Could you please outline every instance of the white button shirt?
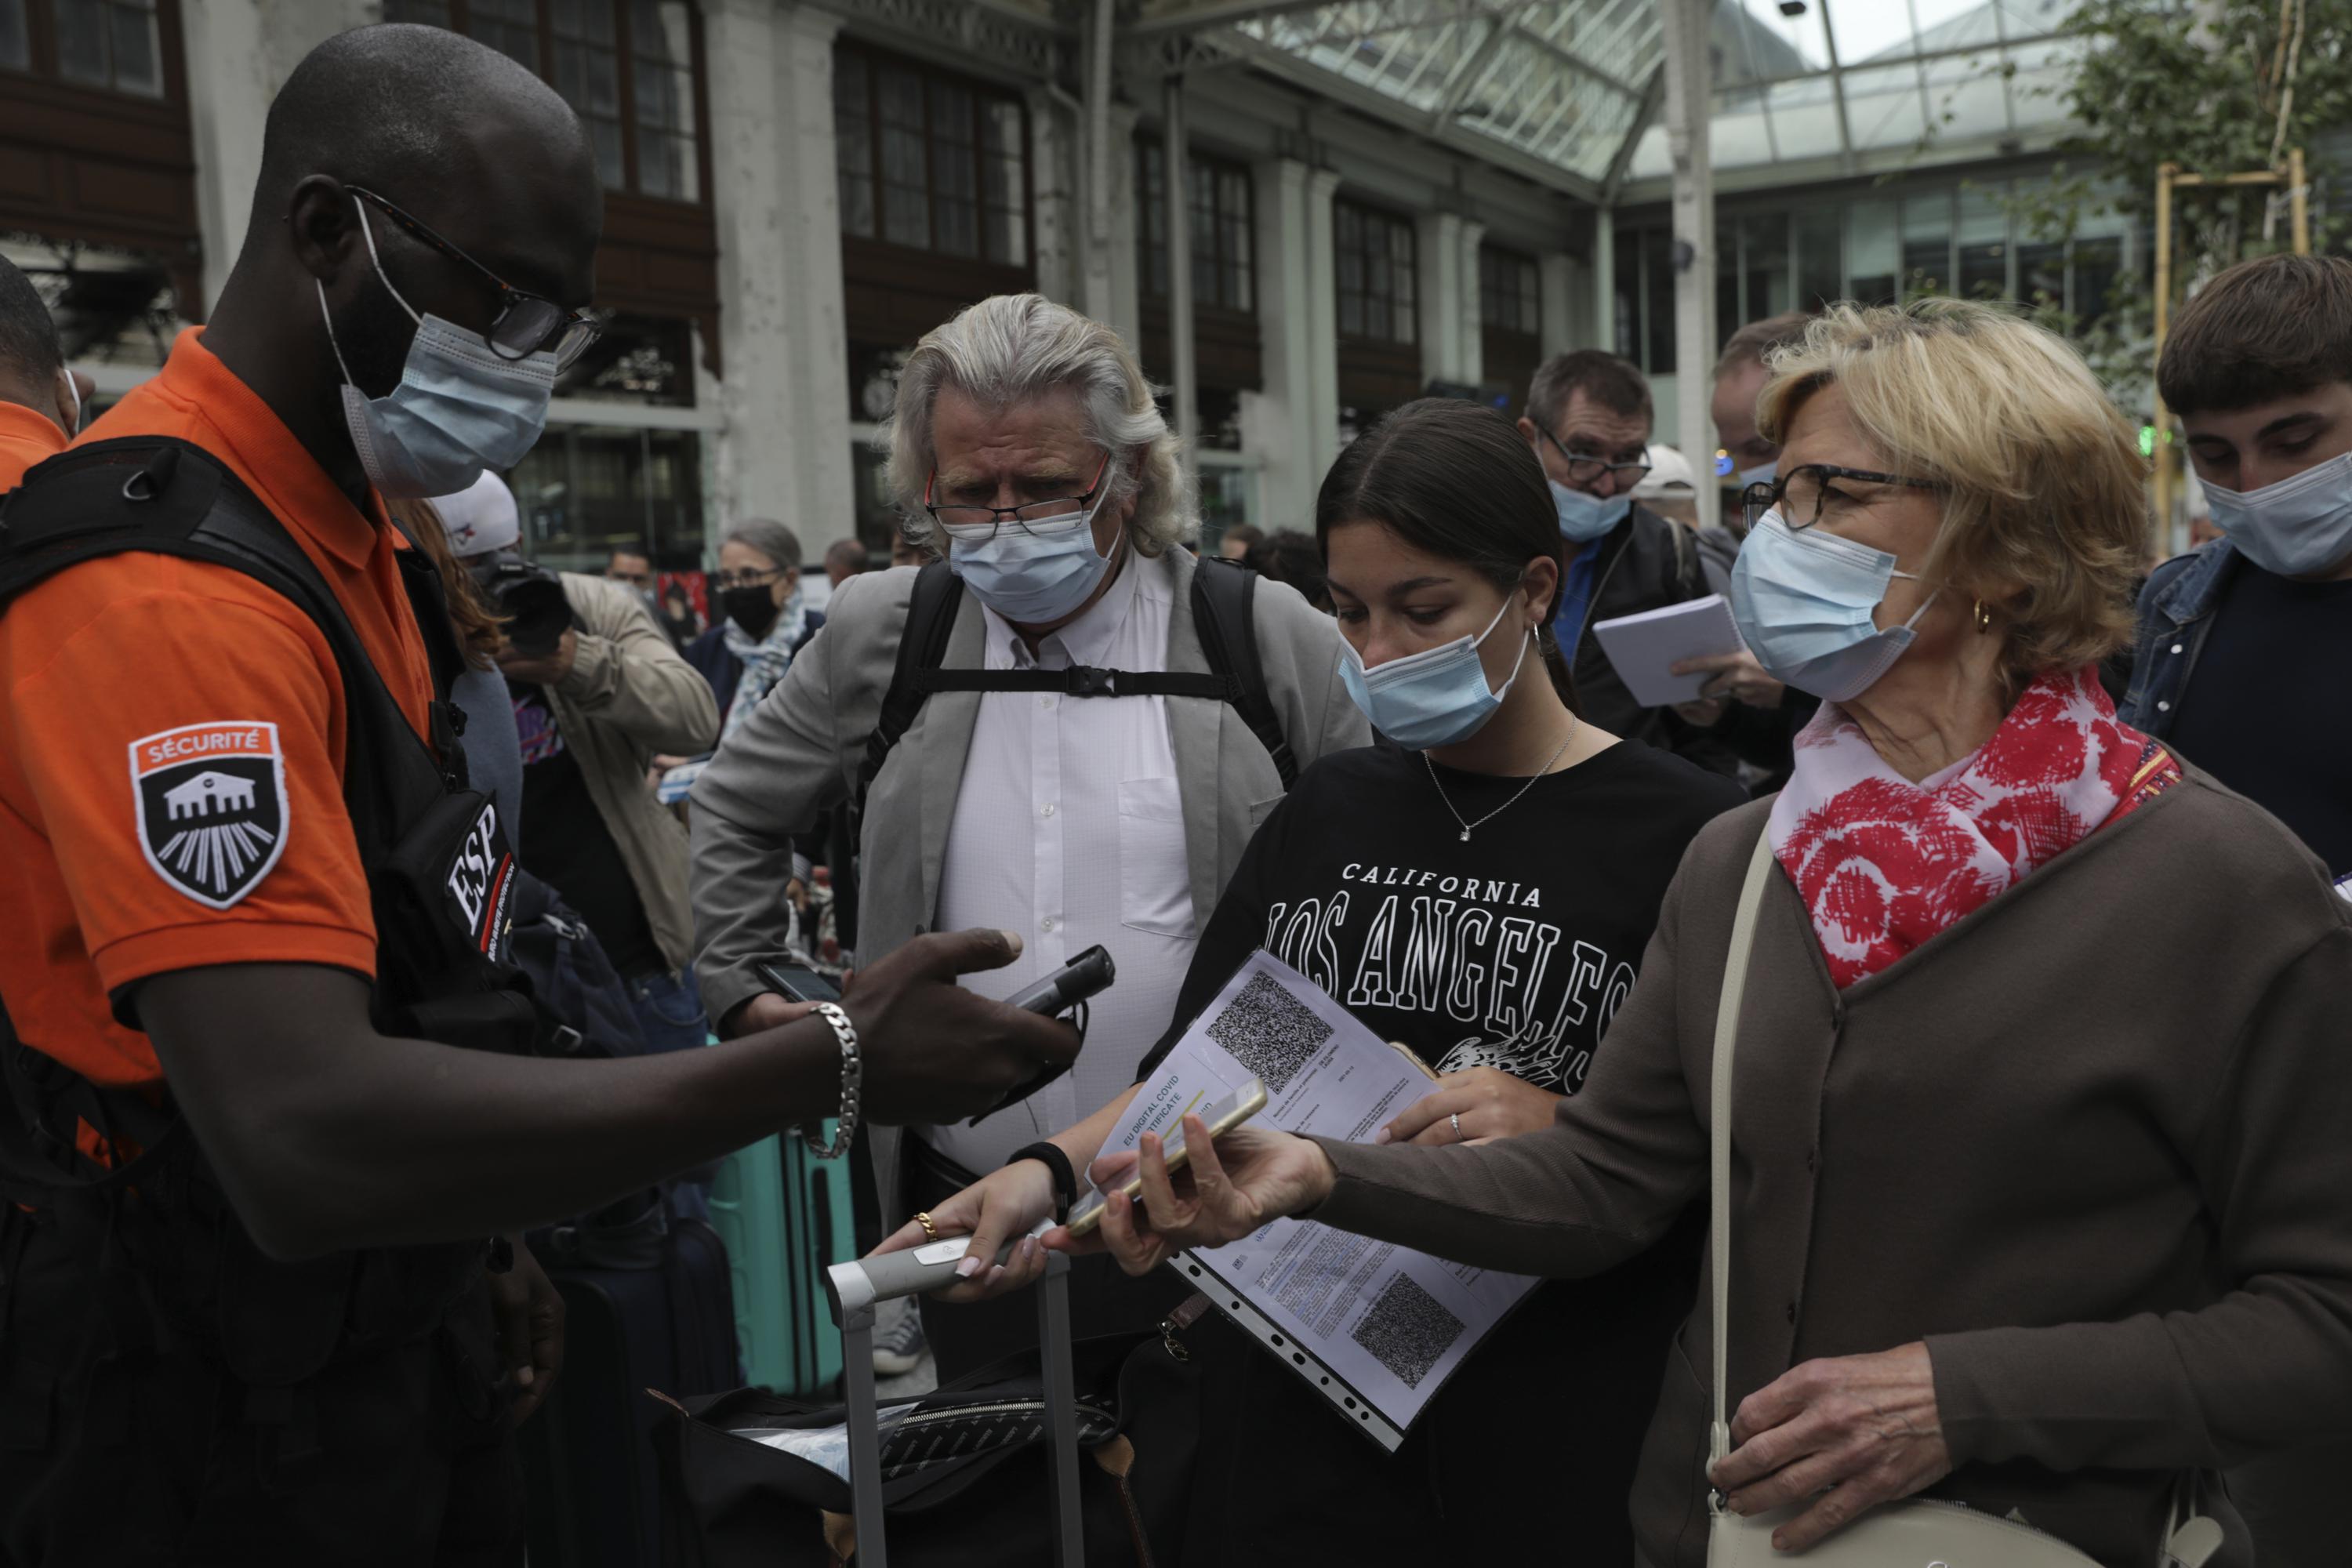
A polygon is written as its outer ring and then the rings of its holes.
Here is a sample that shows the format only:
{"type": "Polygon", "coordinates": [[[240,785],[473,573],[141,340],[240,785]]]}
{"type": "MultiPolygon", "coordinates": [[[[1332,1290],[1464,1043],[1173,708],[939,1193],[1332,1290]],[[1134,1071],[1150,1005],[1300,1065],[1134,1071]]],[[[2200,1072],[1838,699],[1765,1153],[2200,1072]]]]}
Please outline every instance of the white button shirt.
{"type": "MultiPolygon", "coordinates": [[[[1140,1059],[1166,1029],[1196,942],[1181,807],[1163,697],[1071,698],[1055,694],[982,694],[945,849],[937,929],[1000,928],[1022,934],[1024,955],[1008,968],[965,976],[967,986],[1003,998],[1099,942],[1116,963],[1116,984],[1095,1000],[1085,1049],[1073,1070],[1030,1099],[982,1122],[922,1130],[928,1142],[974,1173],[993,1171],[1014,1150],[1068,1126],[1129,1087],[1140,1059]]],[[[985,610],[987,669],[1060,669],[1080,665],[1137,672],[1163,671],[1173,599],[1164,577],[1130,553],[1109,589],[1078,618],[1042,639],[1034,657],[1004,618],[985,610]]]]}

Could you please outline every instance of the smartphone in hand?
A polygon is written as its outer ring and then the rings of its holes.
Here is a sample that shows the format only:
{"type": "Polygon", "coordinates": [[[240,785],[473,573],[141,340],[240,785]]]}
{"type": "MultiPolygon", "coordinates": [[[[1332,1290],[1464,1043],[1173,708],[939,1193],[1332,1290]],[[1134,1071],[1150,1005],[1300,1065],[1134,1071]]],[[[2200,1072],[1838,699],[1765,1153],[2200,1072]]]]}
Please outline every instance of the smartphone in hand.
{"type": "MultiPolygon", "coordinates": [[[[1263,1082],[1253,1077],[1247,1083],[1200,1112],[1213,1141],[1250,1120],[1268,1103],[1263,1082]]],[[[1099,1226],[1108,1194],[1098,1190],[1081,1200],[1069,1215],[1068,1229],[1073,1237],[1087,1236],[1099,1226]]],[[[1163,1138],[1163,1154],[1171,1174],[1185,1167],[1191,1159],[1181,1118],[1163,1138]]],[[[1131,1201],[1139,1196],[1143,1186],[1139,1170],[1121,1186],[1131,1201]]]]}

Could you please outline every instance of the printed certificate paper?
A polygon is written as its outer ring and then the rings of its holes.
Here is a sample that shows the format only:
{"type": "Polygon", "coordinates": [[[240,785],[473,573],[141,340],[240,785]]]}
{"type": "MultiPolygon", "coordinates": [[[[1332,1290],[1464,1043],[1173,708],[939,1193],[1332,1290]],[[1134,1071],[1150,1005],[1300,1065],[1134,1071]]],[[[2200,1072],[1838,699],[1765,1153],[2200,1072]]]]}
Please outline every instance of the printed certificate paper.
{"type": "MultiPolygon", "coordinates": [[[[1185,1254],[1171,1261],[1222,1310],[1255,1335],[1356,1426],[1391,1451],[1465,1356],[1537,1282],[1533,1279],[1459,1265],[1307,1221],[1282,1219],[1225,1247],[1185,1254]]],[[[1147,1080],[1104,1146],[1106,1152],[1134,1148],[1145,1131],[1167,1132],[1183,1114],[1218,1100],[1254,1075],[1265,1082],[1269,1102],[1258,1118],[1287,1131],[1367,1142],[1384,1122],[1438,1087],[1419,1064],[1376,1037],[1308,980],[1262,951],[1253,955],[1147,1080]]]]}

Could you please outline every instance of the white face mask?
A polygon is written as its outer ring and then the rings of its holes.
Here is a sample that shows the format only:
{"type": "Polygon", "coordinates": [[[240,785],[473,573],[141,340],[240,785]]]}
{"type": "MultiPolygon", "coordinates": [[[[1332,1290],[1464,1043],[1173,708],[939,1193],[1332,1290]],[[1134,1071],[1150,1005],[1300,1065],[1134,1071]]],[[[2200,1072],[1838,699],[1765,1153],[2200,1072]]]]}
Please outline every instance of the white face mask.
{"type": "Polygon", "coordinates": [[[1466,635],[1434,647],[1367,667],[1353,644],[1342,638],[1340,671],[1344,684],[1374,729],[1409,751],[1455,744],[1478,731],[1498,708],[1516,680],[1533,635],[1522,637],[1518,656],[1499,689],[1490,689],[1478,650],[1511,605],[1507,596],[1486,628],[1475,637],[1466,635]]]}
{"type": "Polygon", "coordinates": [[[392,285],[383,270],[363,210],[359,220],[378,282],[418,325],[407,352],[401,381],[383,397],[371,398],[351,382],[321,284],[313,279],[331,344],[345,379],[341,396],[353,448],[371,484],[386,498],[430,498],[465,491],[486,469],[510,470],[541,437],[557,371],[555,353],[544,349],[517,361],[498,353],[482,336],[436,316],[416,312],[392,285]]]}
{"type": "Polygon", "coordinates": [[[2326,572],[2352,555],[2352,453],[2347,453],[2254,490],[2232,491],[2207,484],[2205,492],[2214,523],[2253,565],[2280,576],[2305,577],[2326,572]]]}

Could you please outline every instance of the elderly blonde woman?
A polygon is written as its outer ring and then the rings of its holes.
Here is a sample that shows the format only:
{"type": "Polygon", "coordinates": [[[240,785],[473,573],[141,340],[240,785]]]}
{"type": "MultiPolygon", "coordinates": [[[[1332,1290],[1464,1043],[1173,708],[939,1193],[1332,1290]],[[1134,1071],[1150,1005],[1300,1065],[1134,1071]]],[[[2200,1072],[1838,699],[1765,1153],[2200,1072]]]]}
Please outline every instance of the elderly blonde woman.
{"type": "MultiPolygon", "coordinates": [[[[1197,571],[1182,542],[1198,531],[1172,437],[1132,355],[1110,329],[1031,294],[993,298],[971,307],[919,342],[902,372],[889,431],[891,475],[908,520],[943,563],[848,578],[830,601],[827,624],[749,716],[739,715],[694,790],[694,894],[702,994],[728,1036],[769,1027],[797,1014],[756,972],[782,952],[792,840],[859,788],[904,641],[915,656],[933,646],[953,689],[907,691],[911,717],[865,797],[857,958],[869,963],[926,930],[989,926],[1016,933],[1025,948],[1017,963],[967,982],[1005,996],[1099,943],[1114,957],[1118,984],[1094,1002],[1087,1047],[1075,1072],[976,1126],[935,1126],[870,1141],[889,1226],[1125,1089],[1170,1016],[1199,932],[1257,824],[1284,794],[1285,775],[1262,730],[1302,768],[1328,751],[1365,744],[1369,731],[1340,682],[1337,626],[1286,587],[1261,583],[1221,645],[1195,622],[1197,571]],[[1254,639],[1259,679],[1232,702],[1207,694],[1212,659],[1246,632],[1254,639]],[[1153,692],[1171,675],[1196,694],[1153,692]]],[[[1034,1312],[1019,1300],[929,1321],[943,1378],[1034,1342],[1034,1312]]],[[[1080,1333],[1154,1321],[1161,1293],[1101,1266],[1073,1284],[1080,1333]]]]}
{"type": "MultiPolygon", "coordinates": [[[[2129,433],[2063,342],[1990,308],[1945,301],[1897,310],[1836,308],[1774,361],[1760,427],[1784,448],[1777,479],[1747,492],[1754,530],[1738,560],[1733,596],[1748,641],[1775,677],[1824,698],[1782,795],[1716,819],[1685,858],[1640,976],[1586,1084],[1549,1129],[1474,1147],[1333,1145],[1245,1127],[1174,1181],[1148,1141],[1141,1202],[1112,1201],[1102,1239],[1131,1270],[1292,1213],[1483,1266],[1569,1278],[1596,1272],[1648,1246],[1709,1183],[1717,1020],[1739,899],[1753,862],[1761,879],[1728,1098],[1727,1457],[1710,1464],[1711,1292],[1678,1336],[1631,1503],[1641,1554],[1656,1568],[1698,1568],[1707,1558],[1710,1481],[1736,1517],[1774,1516],[1776,1545],[1801,1550],[1890,1501],[1924,1491],[2040,1528],[2104,1564],[2155,1565],[2177,1487],[2253,1453],[2352,1430],[2352,919],[2315,859],[2272,817],[2116,721],[2088,666],[2123,643],[2143,523],[2142,471],[2129,433]]],[[[1527,1419],[1565,1418],[1574,1390],[1530,1391],[1527,1419]]],[[[2222,1563],[2244,1561],[2242,1531],[2210,1487],[2200,1500],[2232,1531],[2222,1563]]]]}

